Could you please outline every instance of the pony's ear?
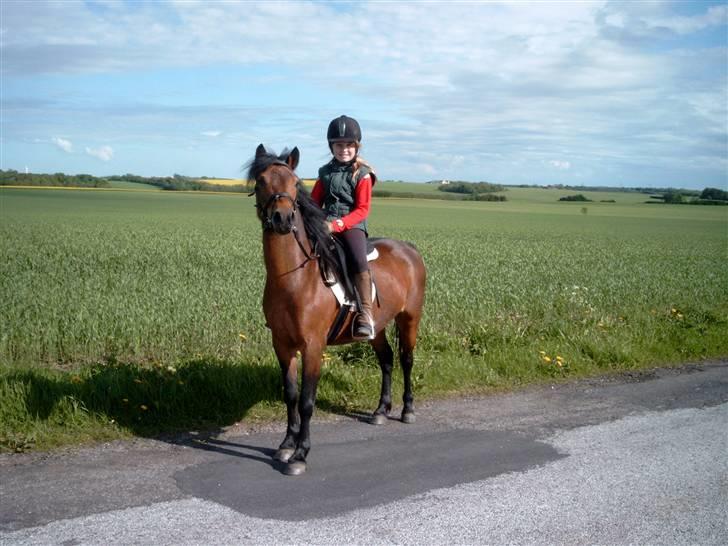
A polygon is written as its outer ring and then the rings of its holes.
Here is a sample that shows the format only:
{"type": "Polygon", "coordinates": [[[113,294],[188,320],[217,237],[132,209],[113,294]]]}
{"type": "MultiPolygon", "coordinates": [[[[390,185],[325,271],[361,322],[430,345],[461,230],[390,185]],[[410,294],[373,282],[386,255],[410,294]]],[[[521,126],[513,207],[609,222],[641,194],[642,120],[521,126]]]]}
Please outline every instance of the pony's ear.
{"type": "Polygon", "coordinates": [[[256,152],[255,157],[257,158],[263,155],[266,155],[267,152],[264,145],[262,143],[256,148],[256,152]]]}
{"type": "Polygon", "coordinates": [[[291,170],[295,170],[299,162],[300,153],[297,147],[295,147],[288,156],[285,161],[288,166],[289,166],[291,170]]]}

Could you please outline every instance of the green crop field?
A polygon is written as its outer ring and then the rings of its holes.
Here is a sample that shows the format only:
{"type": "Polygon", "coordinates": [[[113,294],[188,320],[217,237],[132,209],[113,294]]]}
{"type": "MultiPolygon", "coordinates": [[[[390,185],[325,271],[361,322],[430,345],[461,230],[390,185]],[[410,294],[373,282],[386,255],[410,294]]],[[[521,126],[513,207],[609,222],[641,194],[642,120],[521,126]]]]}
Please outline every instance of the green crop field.
{"type": "MultiPolygon", "coordinates": [[[[260,233],[251,198],[244,195],[141,191],[0,188],[0,449],[18,450],[201,427],[220,427],[242,420],[282,416],[278,372],[260,305],[264,280],[260,233]]],[[[465,202],[416,199],[375,199],[370,223],[373,236],[389,236],[412,241],[423,254],[428,270],[427,301],[415,363],[415,399],[476,392],[669,363],[728,355],[728,219],[726,207],[646,205],[644,194],[508,188],[506,203],[465,202]],[[582,192],[595,202],[563,204],[558,197],[582,192]]],[[[366,344],[329,350],[319,392],[319,409],[335,412],[373,409],[378,395],[379,371],[366,344]]]]}

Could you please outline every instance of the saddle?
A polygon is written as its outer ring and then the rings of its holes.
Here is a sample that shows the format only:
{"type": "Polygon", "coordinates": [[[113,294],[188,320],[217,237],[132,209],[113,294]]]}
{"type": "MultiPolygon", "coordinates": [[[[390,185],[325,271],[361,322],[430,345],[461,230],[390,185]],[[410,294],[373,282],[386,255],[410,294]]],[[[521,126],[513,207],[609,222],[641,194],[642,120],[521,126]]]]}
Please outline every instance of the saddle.
{"type": "MultiPolygon", "coordinates": [[[[331,244],[338,261],[336,271],[333,271],[321,261],[321,272],[324,284],[331,289],[339,305],[339,311],[327,337],[327,342],[331,342],[338,336],[345,321],[347,314],[356,312],[360,310],[360,300],[351,278],[342,241],[332,236],[331,244]]],[[[371,262],[378,258],[379,254],[371,239],[367,239],[367,261],[371,262]]],[[[372,275],[372,299],[378,300],[376,284],[372,275]]]]}

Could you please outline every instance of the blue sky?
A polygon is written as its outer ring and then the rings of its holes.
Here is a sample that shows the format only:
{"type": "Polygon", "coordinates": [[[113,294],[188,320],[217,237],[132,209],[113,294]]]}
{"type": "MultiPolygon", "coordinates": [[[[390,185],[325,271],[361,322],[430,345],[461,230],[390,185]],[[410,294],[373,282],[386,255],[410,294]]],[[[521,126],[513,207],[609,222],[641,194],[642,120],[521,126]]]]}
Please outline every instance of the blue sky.
{"type": "Polygon", "coordinates": [[[327,122],[343,113],[359,119],[363,132],[363,154],[375,167],[381,179],[416,181],[454,179],[503,183],[728,188],[728,4],[724,2],[404,2],[26,1],[2,0],[0,27],[2,107],[0,168],[44,172],[237,177],[260,142],[275,150],[296,146],[301,150],[300,176],[313,177],[330,156],[325,139],[327,122]]]}

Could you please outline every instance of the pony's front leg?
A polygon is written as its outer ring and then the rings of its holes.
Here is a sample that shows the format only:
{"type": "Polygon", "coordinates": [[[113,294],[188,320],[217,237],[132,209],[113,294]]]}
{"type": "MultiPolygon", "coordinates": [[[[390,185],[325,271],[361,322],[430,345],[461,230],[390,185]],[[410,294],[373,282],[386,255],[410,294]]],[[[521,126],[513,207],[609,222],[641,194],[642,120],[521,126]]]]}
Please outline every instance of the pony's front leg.
{"type": "Polygon", "coordinates": [[[274,455],[274,459],[283,462],[288,462],[294,452],[298,439],[300,428],[300,423],[297,406],[298,400],[297,371],[297,364],[298,360],[295,352],[285,351],[280,351],[279,357],[279,363],[281,368],[283,383],[283,395],[287,410],[287,426],[285,438],[274,455]]]}
{"type": "Polygon", "coordinates": [[[322,346],[315,347],[307,347],[302,353],[303,364],[301,392],[298,408],[300,419],[300,427],[297,444],[294,452],[288,461],[288,464],[284,472],[288,475],[301,475],[307,470],[306,459],[311,446],[310,437],[310,422],[314,411],[317,387],[320,376],[321,361],[323,350],[322,346]]]}

